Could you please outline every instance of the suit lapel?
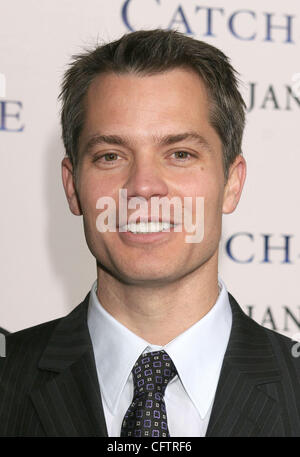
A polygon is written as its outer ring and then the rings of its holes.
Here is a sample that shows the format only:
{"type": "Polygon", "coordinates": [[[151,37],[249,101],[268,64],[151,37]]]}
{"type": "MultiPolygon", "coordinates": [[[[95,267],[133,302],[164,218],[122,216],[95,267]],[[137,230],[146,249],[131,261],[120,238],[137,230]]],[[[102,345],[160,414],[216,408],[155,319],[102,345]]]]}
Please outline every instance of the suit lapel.
{"type": "Polygon", "coordinates": [[[277,400],[281,391],[280,373],[277,367],[274,353],[266,333],[260,326],[245,314],[231,295],[229,295],[233,318],[230,338],[225,355],[206,436],[273,436],[285,434],[282,412],[277,400]]]}
{"type": "Polygon", "coordinates": [[[31,392],[31,398],[38,414],[47,436],[108,436],[106,426],[92,346],[87,325],[87,311],[89,299],[89,293],[83,302],[67,316],[61,319],[54,331],[40,360],[39,369],[48,371],[48,380],[31,392]]]}

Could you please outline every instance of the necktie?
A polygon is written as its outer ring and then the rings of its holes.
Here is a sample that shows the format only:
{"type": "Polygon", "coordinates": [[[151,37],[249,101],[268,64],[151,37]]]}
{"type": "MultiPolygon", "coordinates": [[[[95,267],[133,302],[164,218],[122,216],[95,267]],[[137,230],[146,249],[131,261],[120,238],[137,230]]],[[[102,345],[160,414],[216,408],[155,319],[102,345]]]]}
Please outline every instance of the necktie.
{"type": "Polygon", "coordinates": [[[168,383],[177,373],[175,366],[171,359],[165,351],[161,350],[141,355],[136,362],[132,371],[134,383],[134,394],[132,402],[127,411],[122,422],[121,433],[121,437],[126,437],[130,436],[137,437],[170,437],[167,422],[167,416],[164,398],[164,394],[168,383]]]}

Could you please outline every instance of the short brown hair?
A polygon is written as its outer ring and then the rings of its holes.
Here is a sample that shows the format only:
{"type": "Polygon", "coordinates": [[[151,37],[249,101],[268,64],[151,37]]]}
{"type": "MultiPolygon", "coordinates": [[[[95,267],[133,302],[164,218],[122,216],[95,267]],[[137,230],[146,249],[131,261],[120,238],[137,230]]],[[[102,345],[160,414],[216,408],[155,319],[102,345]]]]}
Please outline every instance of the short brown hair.
{"type": "Polygon", "coordinates": [[[170,30],[157,29],[146,31],[142,30],[126,34],[119,39],[74,56],[69,68],[65,73],[59,98],[62,102],[61,118],[62,132],[62,137],[67,154],[70,158],[75,174],[79,162],[78,151],[78,142],[84,123],[84,98],[93,79],[98,75],[102,73],[112,72],[118,74],[132,73],[140,75],[149,75],[163,72],[179,67],[193,69],[202,79],[207,89],[210,102],[210,122],[220,137],[223,147],[223,161],[225,178],[228,178],[228,171],[236,156],[241,153],[242,138],[245,122],[245,103],[238,89],[238,83],[237,72],[231,65],[227,56],[217,48],[205,42],[194,39],[176,31],[170,30]]]}

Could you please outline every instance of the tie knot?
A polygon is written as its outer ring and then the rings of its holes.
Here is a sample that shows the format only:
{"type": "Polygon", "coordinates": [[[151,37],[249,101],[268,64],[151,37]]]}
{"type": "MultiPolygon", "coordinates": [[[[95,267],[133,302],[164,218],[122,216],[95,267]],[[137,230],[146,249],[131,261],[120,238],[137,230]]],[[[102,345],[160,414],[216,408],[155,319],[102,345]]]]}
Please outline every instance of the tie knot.
{"type": "Polygon", "coordinates": [[[163,350],[160,351],[150,352],[145,354],[141,354],[134,366],[132,371],[133,375],[135,395],[141,396],[144,393],[156,392],[155,396],[163,397],[167,385],[172,378],[176,375],[177,371],[173,362],[167,353],[163,350]]]}

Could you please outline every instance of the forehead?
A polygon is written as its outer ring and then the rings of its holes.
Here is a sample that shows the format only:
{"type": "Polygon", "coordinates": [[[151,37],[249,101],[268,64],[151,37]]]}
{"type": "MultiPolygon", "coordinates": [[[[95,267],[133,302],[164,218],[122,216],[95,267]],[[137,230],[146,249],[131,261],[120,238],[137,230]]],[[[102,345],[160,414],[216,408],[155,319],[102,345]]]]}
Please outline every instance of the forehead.
{"type": "Polygon", "coordinates": [[[82,151],[90,138],[98,134],[107,135],[117,135],[125,137],[131,137],[136,144],[150,143],[154,137],[161,137],[189,131],[196,131],[206,138],[208,143],[215,142],[219,143],[219,139],[209,121],[209,102],[206,88],[203,82],[195,71],[183,68],[177,68],[165,72],[152,75],[144,75],[129,73],[123,74],[107,73],[97,76],[91,83],[85,99],[84,125],[81,134],[78,148],[82,151]]]}
{"type": "Polygon", "coordinates": [[[141,86],[146,87],[159,88],[171,84],[174,88],[182,86],[182,83],[186,88],[186,84],[191,85],[193,90],[205,90],[204,84],[202,79],[192,68],[182,67],[178,67],[168,70],[151,74],[139,72],[139,73],[131,71],[119,73],[111,72],[106,72],[94,77],[93,81],[91,82],[89,90],[99,90],[101,86],[106,89],[110,87],[115,89],[116,84],[121,90],[125,85],[128,86],[132,84],[136,87],[137,91],[141,86]]]}
{"type": "Polygon", "coordinates": [[[182,114],[186,116],[189,111],[198,115],[206,111],[208,106],[208,100],[206,88],[202,80],[194,71],[180,68],[176,68],[165,72],[152,75],[139,75],[131,73],[125,74],[106,73],[98,76],[93,80],[88,90],[85,102],[86,114],[92,113],[99,115],[105,111],[105,115],[112,114],[116,115],[122,111],[122,115],[128,115],[130,110],[139,110],[139,113],[152,112],[152,116],[166,112],[175,114],[175,110],[181,110],[182,114]]]}

